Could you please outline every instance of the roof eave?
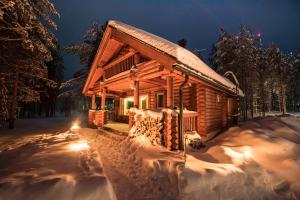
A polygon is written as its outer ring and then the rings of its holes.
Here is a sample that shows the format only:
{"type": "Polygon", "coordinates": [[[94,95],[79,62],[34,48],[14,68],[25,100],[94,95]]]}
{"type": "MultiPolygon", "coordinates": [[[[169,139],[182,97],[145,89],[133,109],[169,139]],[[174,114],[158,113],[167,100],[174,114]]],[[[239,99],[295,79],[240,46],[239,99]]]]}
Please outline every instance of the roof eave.
{"type": "Polygon", "coordinates": [[[235,91],[233,91],[233,89],[226,86],[221,83],[216,82],[216,81],[211,78],[208,77],[203,74],[202,73],[190,68],[185,65],[181,63],[178,62],[173,65],[174,69],[175,69],[181,72],[186,73],[187,73],[192,76],[200,80],[201,80],[225,90],[229,92],[234,95],[236,95],[243,97],[244,95],[243,91],[239,88],[235,89],[235,91]],[[236,93],[237,90],[237,94],[236,93]]]}

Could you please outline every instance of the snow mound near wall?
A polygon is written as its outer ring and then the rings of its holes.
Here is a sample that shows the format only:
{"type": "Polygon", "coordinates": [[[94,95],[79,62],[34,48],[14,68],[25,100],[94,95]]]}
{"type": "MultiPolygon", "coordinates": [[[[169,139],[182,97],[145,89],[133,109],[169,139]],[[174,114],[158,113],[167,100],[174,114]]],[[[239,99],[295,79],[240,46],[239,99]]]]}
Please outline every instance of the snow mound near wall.
{"type": "Polygon", "coordinates": [[[266,118],[260,120],[247,122],[238,127],[231,128],[210,143],[204,153],[200,153],[196,151],[188,153],[187,162],[186,167],[181,167],[178,172],[179,180],[179,186],[182,199],[196,199],[200,197],[204,199],[272,199],[300,199],[300,148],[299,144],[300,130],[296,128],[299,124],[300,120],[296,121],[285,118],[266,118]]]}

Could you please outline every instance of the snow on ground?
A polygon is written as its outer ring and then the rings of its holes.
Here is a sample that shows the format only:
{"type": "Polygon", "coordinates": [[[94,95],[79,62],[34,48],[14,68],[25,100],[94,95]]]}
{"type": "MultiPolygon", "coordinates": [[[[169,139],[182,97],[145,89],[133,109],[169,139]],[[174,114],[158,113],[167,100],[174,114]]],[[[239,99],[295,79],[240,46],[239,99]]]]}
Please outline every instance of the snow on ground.
{"type": "Polygon", "coordinates": [[[0,135],[1,146],[0,147],[0,200],[17,200],[22,199],[27,200],[51,200],[55,199],[60,200],[79,200],[116,199],[115,195],[110,182],[104,174],[102,164],[98,152],[90,146],[87,141],[82,138],[75,132],[71,132],[67,130],[70,124],[69,120],[62,118],[55,118],[51,119],[39,119],[21,120],[17,122],[17,129],[12,131],[7,131],[1,130],[0,135]]]}
{"type": "Polygon", "coordinates": [[[268,118],[245,122],[239,127],[232,128],[206,144],[206,148],[199,150],[188,150],[187,159],[185,166],[183,154],[178,152],[171,152],[162,147],[152,146],[147,139],[141,136],[132,140],[127,138],[121,134],[87,129],[79,132],[95,144],[102,158],[105,170],[112,183],[118,199],[250,199],[300,199],[300,119],[294,117],[268,118]]]}
{"type": "Polygon", "coordinates": [[[84,137],[93,142],[93,146],[97,147],[103,162],[104,170],[111,181],[115,192],[118,199],[123,200],[150,199],[177,199],[178,195],[176,169],[171,167],[181,162],[181,157],[175,152],[166,151],[165,148],[152,146],[146,138],[140,137],[133,139],[129,139],[125,136],[118,133],[114,133],[103,130],[100,131],[88,129],[82,129],[80,132],[84,137]]]}
{"type": "Polygon", "coordinates": [[[181,189],[182,199],[196,199],[201,196],[205,199],[293,199],[300,199],[300,119],[293,117],[284,117],[280,118],[272,117],[246,122],[239,127],[233,127],[209,143],[206,149],[200,153],[196,151],[190,152],[187,161],[187,167],[183,169],[180,176],[183,181],[181,189]]]}
{"type": "Polygon", "coordinates": [[[300,117],[300,112],[288,112],[288,114],[296,117],[300,117]]]}
{"type": "MultiPolygon", "coordinates": [[[[116,198],[120,200],[151,199],[247,199],[251,200],[256,199],[300,199],[300,119],[296,117],[268,117],[245,122],[238,127],[232,127],[212,140],[206,143],[206,147],[199,150],[188,149],[185,165],[183,153],[179,152],[171,152],[162,147],[151,145],[147,138],[140,136],[134,139],[128,139],[125,133],[111,130],[80,128],[74,133],[63,130],[40,131],[36,130],[34,134],[23,134],[13,137],[3,134],[0,138],[1,143],[0,154],[0,200],[5,199],[98,199],[112,199],[116,198]],[[81,147],[82,151],[75,151],[81,147]]],[[[70,122],[64,122],[65,126],[69,128],[70,122]]],[[[46,125],[51,127],[49,120],[46,125]]]]}

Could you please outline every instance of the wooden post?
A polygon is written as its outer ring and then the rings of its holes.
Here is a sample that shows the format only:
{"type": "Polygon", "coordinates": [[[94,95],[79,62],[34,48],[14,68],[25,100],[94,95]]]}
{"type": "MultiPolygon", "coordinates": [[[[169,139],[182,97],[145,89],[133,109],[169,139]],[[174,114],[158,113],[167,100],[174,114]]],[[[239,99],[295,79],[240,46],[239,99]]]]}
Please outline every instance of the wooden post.
{"type": "Polygon", "coordinates": [[[93,94],[91,100],[91,110],[95,110],[95,94],[93,94]]]}
{"type": "Polygon", "coordinates": [[[134,82],[134,106],[135,108],[139,108],[139,82],[140,81],[136,80],[134,82]]]}
{"type": "Polygon", "coordinates": [[[174,105],[174,97],[173,82],[173,78],[172,76],[168,76],[167,79],[167,108],[169,108],[173,109],[174,105]]]}
{"type": "Polygon", "coordinates": [[[135,54],[134,57],[134,64],[136,64],[140,63],[140,55],[139,54],[135,54]]]}
{"type": "Polygon", "coordinates": [[[106,90],[107,89],[103,88],[101,98],[101,110],[105,110],[105,106],[106,94],[106,90]]]}

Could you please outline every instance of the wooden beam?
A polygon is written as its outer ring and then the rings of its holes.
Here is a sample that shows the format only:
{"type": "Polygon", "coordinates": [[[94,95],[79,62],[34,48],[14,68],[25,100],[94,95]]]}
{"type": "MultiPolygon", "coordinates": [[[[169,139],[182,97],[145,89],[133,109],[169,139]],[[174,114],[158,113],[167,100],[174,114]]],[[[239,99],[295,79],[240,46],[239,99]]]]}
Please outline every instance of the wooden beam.
{"type": "Polygon", "coordinates": [[[149,73],[141,75],[142,76],[138,76],[138,78],[142,80],[143,79],[152,79],[158,77],[160,77],[162,75],[162,71],[155,71],[150,73],[149,73]]]}
{"type": "Polygon", "coordinates": [[[115,60],[114,60],[103,67],[103,70],[106,70],[119,63],[125,60],[131,56],[135,55],[136,52],[132,51],[129,52],[124,55],[120,57],[115,60]]]}
{"type": "Polygon", "coordinates": [[[168,76],[170,77],[167,77],[167,107],[169,108],[173,108],[174,106],[174,92],[173,85],[174,85],[173,81],[173,77],[172,76],[168,76]]]}
{"type": "Polygon", "coordinates": [[[93,94],[91,100],[91,110],[95,110],[95,94],[93,94]]]}
{"type": "Polygon", "coordinates": [[[100,80],[98,79],[102,76],[103,72],[103,69],[99,67],[97,68],[96,69],[92,78],[90,82],[90,86],[94,85],[97,80],[100,80]]]}
{"type": "Polygon", "coordinates": [[[159,62],[163,65],[170,70],[174,69],[173,68],[172,66],[175,62],[176,64],[176,59],[171,57],[172,56],[167,55],[164,53],[157,50],[156,49],[144,44],[140,41],[137,39],[130,36],[125,33],[119,31],[113,28],[112,29],[112,37],[117,40],[123,43],[127,44],[133,48],[137,51],[150,58],[159,62]]]}
{"type": "Polygon", "coordinates": [[[106,88],[103,88],[101,96],[101,110],[105,110],[105,106],[106,94],[106,88]]]}
{"type": "Polygon", "coordinates": [[[136,66],[139,62],[140,64],[140,55],[139,54],[135,54],[134,57],[134,62],[136,66]]]}
{"type": "Polygon", "coordinates": [[[104,80],[103,85],[104,86],[110,86],[112,84],[116,83],[123,84],[127,84],[127,82],[129,86],[130,83],[126,81],[129,80],[130,80],[130,71],[125,71],[121,73],[109,78],[104,80]],[[119,81],[122,81],[122,83],[119,83],[119,81]]]}
{"type": "Polygon", "coordinates": [[[139,81],[135,80],[134,83],[134,106],[135,108],[139,108],[139,81]]]}
{"type": "Polygon", "coordinates": [[[142,82],[143,82],[159,86],[163,86],[162,87],[166,85],[164,84],[166,84],[164,80],[158,79],[138,79],[142,82]]]}

